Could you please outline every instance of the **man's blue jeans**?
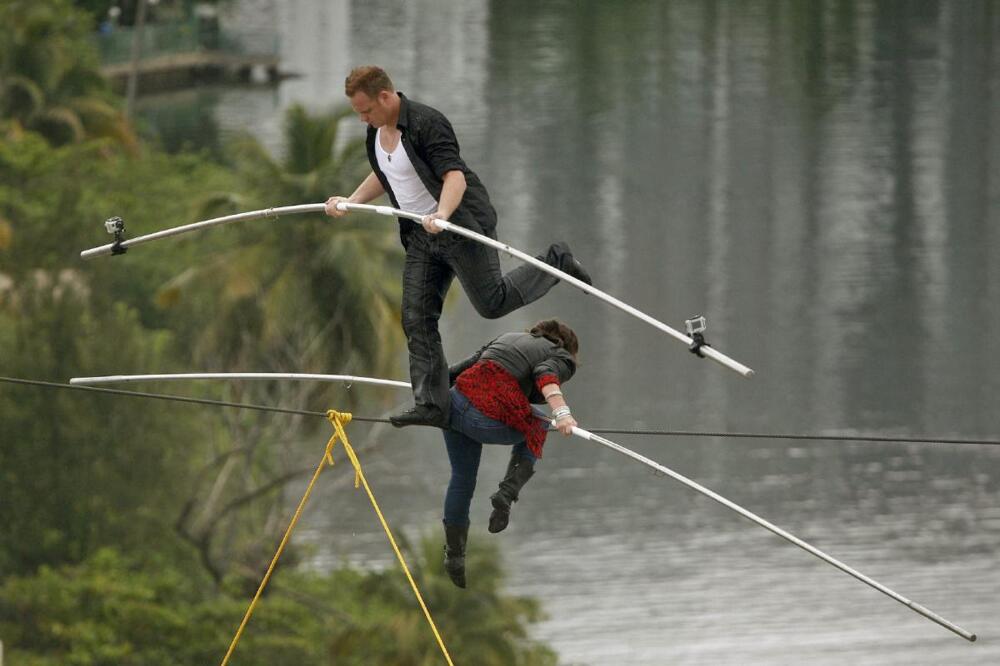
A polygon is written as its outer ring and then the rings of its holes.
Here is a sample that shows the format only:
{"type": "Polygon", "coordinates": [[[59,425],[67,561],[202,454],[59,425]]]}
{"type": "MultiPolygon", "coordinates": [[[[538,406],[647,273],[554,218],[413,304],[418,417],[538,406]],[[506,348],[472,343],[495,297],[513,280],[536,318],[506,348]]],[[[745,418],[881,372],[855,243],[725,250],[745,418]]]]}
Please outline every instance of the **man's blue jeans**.
{"type": "MultiPolygon", "coordinates": [[[[464,526],[469,524],[469,510],[475,489],[483,444],[495,444],[513,446],[512,456],[520,456],[535,461],[535,457],[527,447],[524,435],[519,431],[486,416],[473,406],[466,396],[453,387],[450,392],[451,398],[451,418],[448,430],[443,430],[452,472],[444,503],[444,523],[451,525],[464,526]]],[[[534,408],[537,414],[545,416],[541,410],[534,408]]]]}

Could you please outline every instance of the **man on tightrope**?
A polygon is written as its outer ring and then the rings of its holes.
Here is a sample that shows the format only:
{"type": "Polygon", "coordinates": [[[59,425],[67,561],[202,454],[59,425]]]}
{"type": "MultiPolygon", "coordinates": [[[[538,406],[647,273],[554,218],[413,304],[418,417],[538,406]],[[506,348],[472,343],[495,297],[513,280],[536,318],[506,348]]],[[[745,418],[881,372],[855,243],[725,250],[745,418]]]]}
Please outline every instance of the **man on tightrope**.
{"type": "MultiPolygon", "coordinates": [[[[425,215],[420,224],[400,218],[400,237],[406,252],[403,276],[402,323],[408,343],[410,374],[415,406],[391,417],[393,426],[428,425],[447,428],[450,413],[449,376],[438,327],[446,292],[456,274],[479,315],[495,319],[542,297],[560,280],[528,264],[502,274],[497,250],[456,234],[441,234],[432,218],[444,219],[494,239],[497,217],[483,183],[461,158],[458,143],[448,119],[439,111],[409,99],[396,91],[386,71],[372,65],[353,69],[345,82],[345,92],[353,109],[367,126],[367,152],[372,171],[349,197],[333,196],[326,201],[326,214],[336,218],[348,213],[337,209],[337,203],[367,203],[387,193],[394,207],[425,215]]],[[[538,259],[590,285],[591,278],[573,256],[567,244],[559,242],[550,246],[538,259]]]]}

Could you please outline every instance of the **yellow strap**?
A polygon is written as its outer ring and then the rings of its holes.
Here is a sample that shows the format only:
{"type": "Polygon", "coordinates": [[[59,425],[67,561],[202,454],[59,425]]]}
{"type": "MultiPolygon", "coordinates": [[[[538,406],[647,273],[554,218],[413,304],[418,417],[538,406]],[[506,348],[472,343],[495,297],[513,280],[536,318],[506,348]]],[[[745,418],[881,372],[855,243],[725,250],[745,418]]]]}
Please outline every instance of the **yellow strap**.
{"type": "MultiPolygon", "coordinates": [[[[335,430],[335,436],[339,436],[355,470],[355,488],[359,481],[363,485],[377,515],[420,605],[441,650],[449,666],[454,666],[448,651],[406,563],[404,558],[382,513],[371,489],[364,475],[359,461],[344,431],[342,420],[343,415],[333,410],[328,410],[327,415],[335,430]]],[[[348,414],[347,423],[350,419],[350,415],[348,414]]]]}
{"type": "Polygon", "coordinates": [[[343,426],[349,423],[352,417],[351,413],[341,413],[330,409],[326,414],[334,427],[334,433],[327,443],[324,454],[311,479],[289,525],[222,661],[221,666],[227,665],[248,623],[286,545],[319,476],[326,464],[334,465],[332,450],[339,436],[355,470],[355,488],[359,488],[359,483],[363,484],[383,527],[398,558],[449,666],[453,666],[453,662],[430,614],[410,573],[403,557],[383,516],[372,492],[363,474],[359,460],[350,444],[343,426]]]}
{"type": "MultiPolygon", "coordinates": [[[[297,522],[318,478],[324,467],[328,462],[332,467],[334,463],[331,452],[339,433],[335,432],[328,442],[324,454],[311,479],[273,558],[260,584],[220,665],[225,666],[229,661],[258,602],[261,595],[269,580],[297,522]]],[[[337,415],[346,423],[350,423],[351,413],[337,415]]]]}

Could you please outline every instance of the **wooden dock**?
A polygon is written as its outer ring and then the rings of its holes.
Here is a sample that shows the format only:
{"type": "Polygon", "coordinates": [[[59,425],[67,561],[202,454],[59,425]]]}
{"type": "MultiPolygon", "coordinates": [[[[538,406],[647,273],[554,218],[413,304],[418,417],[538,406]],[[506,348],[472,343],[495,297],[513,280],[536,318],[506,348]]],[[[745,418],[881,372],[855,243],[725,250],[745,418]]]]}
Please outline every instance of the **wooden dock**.
{"type": "MultiPolygon", "coordinates": [[[[138,86],[140,90],[153,88],[160,91],[182,88],[200,83],[217,82],[243,82],[266,83],[276,81],[289,75],[280,73],[278,56],[267,54],[238,54],[207,50],[190,52],[165,54],[141,59],[138,68],[138,86]]],[[[102,66],[102,73],[109,79],[116,90],[123,91],[131,69],[129,61],[102,66]]]]}

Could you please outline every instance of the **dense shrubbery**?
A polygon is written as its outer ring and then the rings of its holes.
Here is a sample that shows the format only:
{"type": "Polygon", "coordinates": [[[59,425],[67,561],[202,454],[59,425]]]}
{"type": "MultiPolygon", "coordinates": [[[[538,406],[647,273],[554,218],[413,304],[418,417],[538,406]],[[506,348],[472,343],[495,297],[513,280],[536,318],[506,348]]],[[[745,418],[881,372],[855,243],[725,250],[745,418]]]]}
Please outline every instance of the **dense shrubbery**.
{"type": "MultiPolygon", "coordinates": [[[[78,564],[42,567],[32,575],[7,577],[0,585],[0,627],[11,663],[32,666],[149,666],[217,663],[225,652],[248,603],[242,582],[233,580],[216,589],[198,567],[182,555],[127,556],[113,548],[101,548],[78,564]]],[[[325,664],[389,666],[442,663],[442,656],[402,573],[395,569],[382,572],[364,572],[346,569],[323,575],[287,571],[274,578],[236,649],[234,663],[246,665],[325,664]]],[[[497,591],[500,580],[495,551],[473,551],[478,573],[471,589],[457,593],[444,573],[438,545],[426,541],[422,555],[409,555],[437,624],[455,662],[491,666],[554,664],[554,656],[548,649],[525,641],[524,626],[539,617],[535,602],[503,596],[497,591]]]]}

